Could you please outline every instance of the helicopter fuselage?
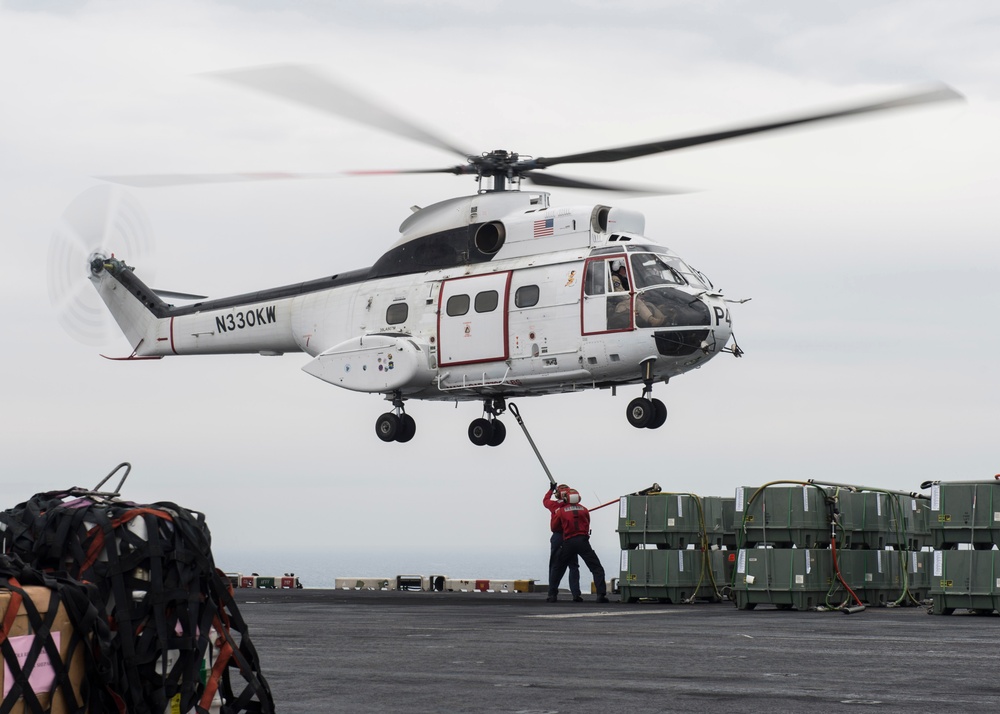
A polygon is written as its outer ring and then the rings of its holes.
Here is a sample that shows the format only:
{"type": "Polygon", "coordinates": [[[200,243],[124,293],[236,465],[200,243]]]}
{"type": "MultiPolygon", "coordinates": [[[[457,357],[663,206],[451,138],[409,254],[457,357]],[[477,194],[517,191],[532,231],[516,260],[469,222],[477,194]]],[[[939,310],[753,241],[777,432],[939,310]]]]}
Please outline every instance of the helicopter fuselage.
{"type": "Polygon", "coordinates": [[[324,381],[349,390],[383,394],[400,406],[403,400],[485,400],[663,381],[700,366],[724,349],[732,333],[728,305],[709,281],[668,249],[642,236],[645,221],[638,212],[602,206],[550,209],[546,192],[503,192],[453,199],[420,210],[401,225],[402,237],[374,266],[309,282],[177,307],[165,304],[120,261],[110,258],[92,264],[92,279],[133,346],[135,358],[206,354],[305,352],[313,357],[302,369],[324,381]]]}

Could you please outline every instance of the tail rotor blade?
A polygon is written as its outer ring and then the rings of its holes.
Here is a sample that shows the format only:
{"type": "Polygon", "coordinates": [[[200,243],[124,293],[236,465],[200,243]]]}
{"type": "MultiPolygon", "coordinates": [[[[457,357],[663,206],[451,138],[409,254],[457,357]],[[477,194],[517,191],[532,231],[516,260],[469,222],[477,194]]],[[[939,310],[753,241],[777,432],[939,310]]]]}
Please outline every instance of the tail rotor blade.
{"type": "Polygon", "coordinates": [[[151,273],[154,245],[152,230],[143,208],[134,198],[118,187],[100,184],[80,194],[65,210],[50,240],[47,271],[49,296],[59,322],[68,333],[83,344],[98,346],[106,345],[115,334],[113,321],[103,302],[89,281],[91,261],[96,257],[115,254],[143,267],[144,277],[151,273]]]}

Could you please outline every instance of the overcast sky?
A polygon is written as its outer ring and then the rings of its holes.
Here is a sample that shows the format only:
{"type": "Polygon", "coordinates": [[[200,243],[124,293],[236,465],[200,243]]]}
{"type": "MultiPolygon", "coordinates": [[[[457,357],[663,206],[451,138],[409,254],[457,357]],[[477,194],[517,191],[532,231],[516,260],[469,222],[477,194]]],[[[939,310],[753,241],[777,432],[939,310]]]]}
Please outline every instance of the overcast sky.
{"type": "MultiPolygon", "coordinates": [[[[547,555],[547,514],[538,502],[548,482],[523,435],[508,415],[508,441],[498,449],[474,448],[465,434],[479,404],[409,403],[419,430],[410,444],[382,444],[372,426],[386,405],[379,397],[345,392],[301,372],[306,355],[189,357],[127,364],[100,358],[130,351],[122,336],[101,348],[78,343],[61,328],[47,288],[48,245],[66,207],[100,175],[162,172],[319,171],[447,166],[452,155],[200,76],[207,72],[279,62],[311,64],[463,146],[551,156],[662,138],[856,100],[867,100],[937,80],[955,87],[968,100],[610,165],[573,167],[572,176],[695,189],[688,195],[642,199],[553,190],[554,205],[609,202],[645,212],[647,232],[703,271],[733,299],[753,298],[732,311],[743,360],[725,355],[653,392],[669,406],[669,421],[657,431],[630,428],[623,412],[638,388],[521,400],[520,411],[556,478],[577,486],[590,506],[657,482],[669,490],[719,496],[776,479],[822,479],[912,491],[927,479],[988,479],[998,472],[1000,251],[998,244],[1000,181],[1000,12],[992,2],[669,2],[376,0],[367,2],[5,2],[0,3],[0,227],[7,267],[1,286],[4,426],[0,431],[4,508],[42,491],[96,483],[121,460],[134,465],[123,495],[138,502],[168,500],[207,513],[221,567],[255,570],[266,554],[322,562],[329,575],[353,575],[370,555],[372,571],[403,572],[386,554],[401,550],[411,571],[450,567],[452,577],[487,575],[507,557],[540,578],[547,555]],[[456,573],[452,552],[478,558],[483,567],[456,573]]],[[[409,209],[476,190],[468,176],[403,176],[128,190],[147,213],[156,249],[136,271],[156,287],[219,297],[369,266],[395,239],[409,209]]],[[[611,574],[617,569],[616,510],[594,513],[595,544],[611,574]]]]}

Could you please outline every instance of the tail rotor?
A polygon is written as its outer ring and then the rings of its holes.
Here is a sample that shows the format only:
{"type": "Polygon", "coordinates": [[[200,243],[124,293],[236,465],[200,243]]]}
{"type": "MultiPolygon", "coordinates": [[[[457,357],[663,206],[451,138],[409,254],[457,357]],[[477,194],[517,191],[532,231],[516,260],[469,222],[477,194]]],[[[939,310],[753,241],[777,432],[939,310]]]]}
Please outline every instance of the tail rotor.
{"type": "Polygon", "coordinates": [[[48,284],[50,300],[61,326],[74,338],[85,345],[100,346],[110,343],[117,332],[110,314],[96,291],[90,283],[91,264],[95,258],[107,258],[113,255],[127,259],[130,265],[141,265],[144,279],[150,279],[154,253],[153,233],[144,210],[136,199],[117,186],[99,185],[84,191],[66,208],[50,240],[48,260],[48,284]]]}

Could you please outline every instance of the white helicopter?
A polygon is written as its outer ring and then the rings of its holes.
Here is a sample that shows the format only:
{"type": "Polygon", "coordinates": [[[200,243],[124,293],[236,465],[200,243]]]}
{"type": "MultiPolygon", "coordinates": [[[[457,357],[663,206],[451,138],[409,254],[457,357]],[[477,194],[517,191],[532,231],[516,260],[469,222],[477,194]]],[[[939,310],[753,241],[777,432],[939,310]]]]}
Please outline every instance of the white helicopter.
{"type": "MultiPolygon", "coordinates": [[[[450,173],[477,177],[479,192],[417,209],[400,225],[400,237],[374,265],[301,283],[212,300],[150,289],[121,257],[99,250],[88,256],[88,276],[132,346],[131,360],[180,355],[305,352],[313,358],[301,369],[343,389],[384,395],[393,408],[375,419],[375,433],[384,442],[408,442],[415,436],[416,422],[405,410],[407,400],[481,401],[484,412],[469,425],[468,436],[475,445],[498,446],[507,432],[499,418],[511,398],[641,384],[641,393],[627,404],[626,419],[637,428],[658,429],[668,419],[665,404],[652,396],[653,385],[701,366],[720,353],[743,354],[733,338],[729,302],[707,277],[657,241],[645,236],[644,216],[634,210],[604,205],[552,207],[547,192],[521,190],[522,181],[547,186],[650,193],[646,190],[556,176],[544,170],[559,164],[619,161],[808,123],[958,98],[956,91],[941,85],[882,101],[698,135],[561,156],[530,158],[503,149],[474,155],[304,67],[275,66],[220,73],[219,77],[461,155],[463,163],[448,168],[359,173],[450,173]],[[189,305],[171,306],[161,297],[196,298],[189,305]]],[[[193,183],[303,177],[289,174],[217,174],[204,176],[108,176],[107,181],[143,187],[193,183]]]]}

